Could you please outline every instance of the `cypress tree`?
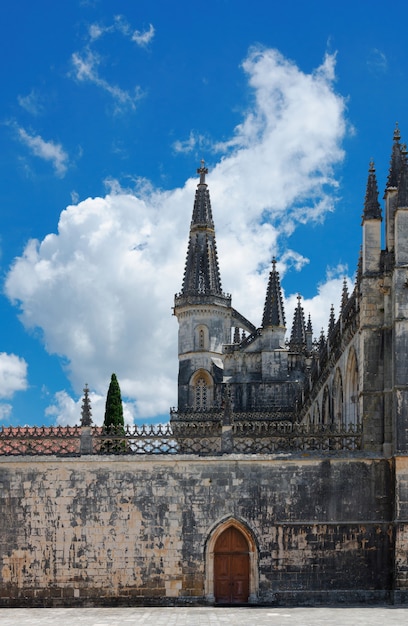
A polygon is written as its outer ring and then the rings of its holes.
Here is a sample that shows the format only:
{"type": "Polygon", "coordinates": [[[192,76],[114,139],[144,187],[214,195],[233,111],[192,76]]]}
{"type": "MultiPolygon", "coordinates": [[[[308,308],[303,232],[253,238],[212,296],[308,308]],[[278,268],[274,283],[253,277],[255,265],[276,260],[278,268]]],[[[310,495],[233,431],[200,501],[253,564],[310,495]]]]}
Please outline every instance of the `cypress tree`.
{"type": "Polygon", "coordinates": [[[124,427],[123,408],[120,387],[115,373],[112,373],[111,379],[106,400],[104,422],[104,427],[107,432],[112,431],[118,433],[123,432],[124,427]]]}

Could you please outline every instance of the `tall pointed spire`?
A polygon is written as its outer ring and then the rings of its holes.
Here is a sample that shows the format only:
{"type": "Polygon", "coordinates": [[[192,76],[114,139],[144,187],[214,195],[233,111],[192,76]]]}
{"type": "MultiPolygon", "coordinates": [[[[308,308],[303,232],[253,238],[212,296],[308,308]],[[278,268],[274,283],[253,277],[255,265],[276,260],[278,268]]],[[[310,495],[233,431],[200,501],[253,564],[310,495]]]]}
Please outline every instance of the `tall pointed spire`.
{"type": "Polygon", "coordinates": [[[295,308],[292,327],[291,335],[289,343],[289,350],[297,352],[303,352],[306,347],[306,329],[305,324],[304,313],[303,309],[301,305],[301,297],[299,293],[297,307],[295,308]]]}
{"type": "Polygon", "coordinates": [[[382,219],[381,208],[378,199],[378,189],[376,176],[375,171],[374,163],[375,162],[371,161],[369,167],[369,171],[366,190],[363,215],[362,217],[363,221],[370,219],[382,219]]]}
{"type": "Polygon", "coordinates": [[[200,179],[197,187],[190,230],[190,234],[181,296],[199,295],[223,295],[219,270],[214,227],[208,186],[205,180],[208,170],[204,165],[204,161],[201,161],[201,167],[197,169],[200,179]]]}
{"type": "Polygon", "coordinates": [[[396,126],[393,139],[394,141],[392,149],[390,165],[386,188],[397,188],[398,186],[401,168],[401,163],[402,159],[401,150],[400,139],[401,137],[399,128],[397,122],[396,126]]]}
{"type": "Polygon", "coordinates": [[[273,326],[285,327],[285,318],[282,294],[280,283],[279,274],[276,268],[276,260],[273,258],[272,265],[272,269],[270,273],[265,302],[262,323],[262,328],[273,326]]]}

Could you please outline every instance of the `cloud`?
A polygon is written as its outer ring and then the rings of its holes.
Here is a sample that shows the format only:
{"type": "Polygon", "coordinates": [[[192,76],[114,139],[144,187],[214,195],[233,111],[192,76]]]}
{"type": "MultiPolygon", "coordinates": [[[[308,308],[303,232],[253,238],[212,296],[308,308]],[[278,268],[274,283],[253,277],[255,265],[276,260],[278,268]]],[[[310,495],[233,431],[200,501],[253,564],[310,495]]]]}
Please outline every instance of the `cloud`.
{"type": "MultiPolygon", "coordinates": [[[[147,184],[139,184],[133,194],[122,189],[118,181],[110,180],[110,192],[103,198],[90,198],[61,212],[57,234],[49,234],[42,241],[30,240],[21,258],[16,258],[4,285],[8,297],[20,307],[21,319],[25,327],[42,329],[47,351],[64,357],[69,364],[69,378],[79,397],[85,381],[98,396],[105,397],[111,373],[116,372],[130,413],[141,420],[167,414],[169,406],[176,404],[177,382],[177,322],[171,315],[174,293],[180,290],[197,179],[189,179],[182,187],[164,191],[147,184]]],[[[233,305],[256,325],[260,325],[271,257],[278,256],[282,279],[288,266],[301,268],[308,261],[299,250],[287,250],[282,243],[302,223],[319,221],[335,206],[337,183],[335,169],[343,158],[342,142],[347,132],[344,100],[333,88],[335,57],[328,55],[316,71],[308,75],[275,50],[257,48],[251,51],[243,65],[253,97],[252,103],[230,140],[219,146],[222,155],[210,168],[208,179],[217,234],[219,261],[224,290],[233,294],[233,305]]],[[[330,279],[328,288],[323,285],[310,304],[317,316],[322,309],[328,317],[332,290],[337,284],[330,279]]],[[[69,402],[64,394],[53,403],[55,416],[69,414],[69,402]]],[[[82,76],[93,76],[93,69],[83,67],[82,76]]],[[[320,317],[314,325],[319,332],[320,317]]]]}
{"type": "Polygon", "coordinates": [[[109,94],[114,100],[116,104],[116,112],[126,108],[135,109],[137,101],[142,97],[142,93],[140,87],[135,87],[133,95],[127,91],[122,89],[116,85],[111,84],[99,75],[98,71],[98,67],[101,61],[100,56],[88,48],[82,52],[74,52],[71,58],[75,78],[80,82],[90,82],[109,94]]]}
{"type": "Polygon", "coordinates": [[[140,46],[145,47],[151,42],[155,34],[155,30],[152,24],[149,25],[149,29],[144,31],[137,30],[133,30],[125,17],[121,15],[115,16],[113,24],[106,26],[99,23],[94,23],[89,26],[89,36],[91,41],[94,41],[109,33],[118,32],[140,46]]]}
{"type": "Polygon", "coordinates": [[[31,114],[35,116],[40,115],[44,113],[44,109],[43,98],[39,95],[37,91],[33,89],[28,95],[24,96],[18,96],[18,102],[21,107],[31,114]]]}
{"type": "Polygon", "coordinates": [[[374,47],[369,53],[367,63],[369,70],[375,73],[383,73],[387,71],[388,67],[388,61],[385,53],[380,50],[374,47]]]}
{"type": "Polygon", "coordinates": [[[140,46],[146,46],[150,43],[154,36],[155,32],[155,30],[152,24],[149,25],[149,30],[145,31],[141,31],[135,30],[132,36],[132,40],[140,46]]]}
{"type": "Polygon", "coordinates": [[[4,423],[10,421],[12,414],[12,405],[11,405],[7,403],[0,403],[0,423],[4,425],[4,423]]]}
{"type": "Polygon", "coordinates": [[[101,64],[101,57],[93,48],[93,44],[107,34],[114,33],[120,33],[141,47],[146,47],[150,42],[154,36],[155,30],[152,24],[149,25],[149,30],[145,31],[134,30],[122,15],[115,16],[113,24],[107,26],[99,23],[94,23],[89,26],[88,35],[89,41],[83,50],[72,53],[71,60],[73,70],[72,74],[77,81],[82,82],[90,82],[109,94],[115,102],[115,112],[119,112],[128,109],[135,110],[136,104],[143,94],[140,87],[136,85],[132,93],[123,89],[117,85],[111,83],[101,76],[98,69],[101,64]]]}
{"type": "MultiPolygon", "coordinates": [[[[341,300],[344,278],[346,278],[348,291],[350,295],[353,291],[354,285],[348,273],[348,268],[340,265],[336,268],[327,268],[325,280],[317,286],[317,294],[311,298],[306,299],[302,299],[301,304],[304,310],[306,322],[310,313],[312,322],[314,335],[318,339],[323,328],[326,337],[329,323],[330,307],[334,306],[335,315],[337,320],[340,312],[341,300]]],[[[291,294],[285,301],[285,305],[286,321],[288,329],[288,336],[290,334],[294,311],[297,304],[297,294],[291,294]]]]}
{"type": "Polygon", "coordinates": [[[187,154],[193,152],[197,148],[202,150],[205,146],[207,150],[210,148],[210,144],[206,140],[204,136],[191,130],[188,139],[184,140],[176,140],[173,144],[173,148],[174,152],[187,154]]]}
{"type": "Polygon", "coordinates": [[[34,135],[29,133],[23,128],[16,125],[15,126],[20,141],[28,147],[34,155],[44,160],[51,162],[58,176],[63,177],[67,171],[68,163],[68,155],[64,150],[61,144],[45,140],[39,135],[34,135]]]}
{"type": "Polygon", "coordinates": [[[9,354],[2,352],[0,355],[0,399],[10,398],[18,391],[23,391],[27,389],[27,364],[24,359],[13,354],[9,354]]]}
{"type": "MultiPolygon", "coordinates": [[[[75,401],[66,391],[62,390],[54,394],[53,402],[46,410],[46,416],[54,418],[55,423],[62,426],[79,424],[82,407],[82,397],[75,401]]],[[[93,424],[99,426],[103,425],[106,399],[106,394],[103,396],[90,391],[89,396],[91,407],[91,416],[93,424]]],[[[127,402],[123,402],[123,411],[125,424],[133,425],[134,421],[134,410],[132,404],[127,402]]],[[[110,386],[108,381],[107,386],[110,386]]]]}

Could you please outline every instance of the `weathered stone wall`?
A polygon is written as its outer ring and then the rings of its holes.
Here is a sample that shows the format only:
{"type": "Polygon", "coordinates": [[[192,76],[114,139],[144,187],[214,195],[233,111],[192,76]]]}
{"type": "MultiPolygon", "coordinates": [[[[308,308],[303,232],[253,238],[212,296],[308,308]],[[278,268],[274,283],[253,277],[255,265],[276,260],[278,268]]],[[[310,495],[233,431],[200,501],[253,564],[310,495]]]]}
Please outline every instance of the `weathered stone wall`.
{"type": "Polygon", "coordinates": [[[392,586],[393,559],[392,500],[392,468],[387,460],[370,458],[336,458],[246,457],[237,455],[233,457],[162,457],[0,458],[0,587],[1,605],[74,603],[209,602],[213,596],[211,573],[211,538],[219,526],[232,518],[245,529],[254,547],[252,558],[251,600],[257,602],[316,601],[339,598],[371,600],[385,598],[392,586]]]}

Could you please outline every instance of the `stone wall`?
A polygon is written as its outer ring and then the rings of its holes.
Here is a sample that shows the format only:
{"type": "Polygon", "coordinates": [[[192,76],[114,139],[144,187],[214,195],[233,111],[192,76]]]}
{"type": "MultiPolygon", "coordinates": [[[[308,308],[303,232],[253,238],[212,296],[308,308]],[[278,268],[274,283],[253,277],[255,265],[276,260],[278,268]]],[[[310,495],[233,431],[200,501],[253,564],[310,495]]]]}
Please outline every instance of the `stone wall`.
{"type": "Polygon", "coordinates": [[[249,457],[236,456],[204,458],[175,456],[50,458],[42,457],[0,458],[0,605],[112,604],[213,602],[212,557],[213,539],[220,528],[232,523],[243,529],[248,539],[251,552],[250,601],[260,603],[313,602],[344,600],[376,601],[389,598],[393,582],[392,465],[384,459],[351,457],[347,459],[308,457],[266,456],[249,457]]]}

